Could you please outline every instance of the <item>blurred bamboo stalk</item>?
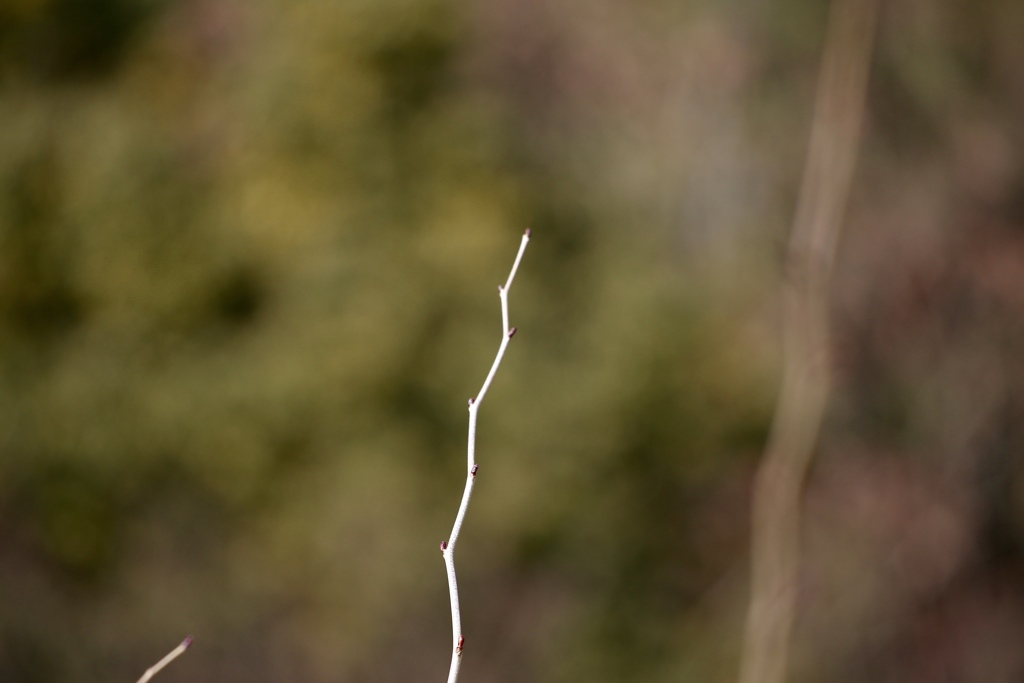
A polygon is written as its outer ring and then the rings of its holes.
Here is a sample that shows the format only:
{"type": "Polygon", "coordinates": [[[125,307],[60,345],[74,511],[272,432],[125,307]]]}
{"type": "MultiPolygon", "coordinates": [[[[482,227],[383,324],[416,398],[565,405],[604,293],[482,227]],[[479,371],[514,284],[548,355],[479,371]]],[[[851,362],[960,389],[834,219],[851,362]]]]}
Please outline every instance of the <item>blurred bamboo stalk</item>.
{"type": "Polygon", "coordinates": [[[751,593],[740,665],[740,683],[782,683],[786,678],[797,591],[800,550],[800,507],[803,485],[813,455],[830,386],[829,315],[830,282],[840,230],[858,150],[879,0],[835,0],[831,7],[820,73],[810,143],[786,258],[783,297],[783,376],[768,443],[755,480],[752,505],[751,593]]]}

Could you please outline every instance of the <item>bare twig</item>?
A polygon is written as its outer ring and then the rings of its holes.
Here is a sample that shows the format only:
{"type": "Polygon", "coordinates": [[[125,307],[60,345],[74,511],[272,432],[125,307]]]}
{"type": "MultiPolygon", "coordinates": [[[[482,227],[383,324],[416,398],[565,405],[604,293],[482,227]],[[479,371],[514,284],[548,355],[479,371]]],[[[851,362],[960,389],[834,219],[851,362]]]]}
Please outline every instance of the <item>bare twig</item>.
{"type": "Polygon", "coordinates": [[[751,593],[740,672],[740,683],[781,683],[785,680],[795,605],[800,546],[800,501],[803,484],[812,458],[829,389],[829,339],[828,316],[829,287],[842,216],[845,209],[857,153],[877,11],[877,0],[834,0],[830,14],[809,149],[797,209],[789,240],[783,298],[784,365],[782,383],[767,448],[756,478],[752,508],[751,593]]]}
{"type": "Polygon", "coordinates": [[[456,683],[459,672],[464,642],[461,625],[459,598],[454,561],[455,548],[473,490],[478,469],[475,459],[475,445],[477,417],[479,408],[489,388],[504,355],[509,342],[516,332],[516,328],[509,326],[508,301],[508,293],[531,235],[529,228],[522,237],[520,246],[506,283],[499,287],[503,327],[501,341],[495,358],[483,384],[477,395],[469,400],[469,418],[467,456],[467,478],[460,506],[449,539],[440,544],[447,571],[450,596],[452,621],[453,647],[448,683],[456,683]]]}
{"type": "Polygon", "coordinates": [[[192,642],[192,637],[186,637],[181,643],[158,662],[147,670],[136,683],[146,683],[165,667],[186,651],[192,642]]]}

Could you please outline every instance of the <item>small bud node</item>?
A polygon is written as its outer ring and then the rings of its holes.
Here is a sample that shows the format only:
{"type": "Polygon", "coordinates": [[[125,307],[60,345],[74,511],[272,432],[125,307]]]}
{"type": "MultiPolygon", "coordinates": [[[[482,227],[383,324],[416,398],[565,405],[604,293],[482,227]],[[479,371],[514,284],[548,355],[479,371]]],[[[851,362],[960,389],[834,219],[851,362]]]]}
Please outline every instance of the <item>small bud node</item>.
{"type": "Polygon", "coordinates": [[[471,471],[471,475],[475,476],[477,474],[478,470],[478,464],[474,464],[472,467],[471,471]]]}
{"type": "Polygon", "coordinates": [[[513,327],[509,330],[508,334],[508,338],[511,339],[515,334],[517,330],[517,327],[513,327]]]}
{"type": "Polygon", "coordinates": [[[447,541],[442,541],[440,544],[440,549],[442,552],[446,551],[447,547],[447,541]]]}

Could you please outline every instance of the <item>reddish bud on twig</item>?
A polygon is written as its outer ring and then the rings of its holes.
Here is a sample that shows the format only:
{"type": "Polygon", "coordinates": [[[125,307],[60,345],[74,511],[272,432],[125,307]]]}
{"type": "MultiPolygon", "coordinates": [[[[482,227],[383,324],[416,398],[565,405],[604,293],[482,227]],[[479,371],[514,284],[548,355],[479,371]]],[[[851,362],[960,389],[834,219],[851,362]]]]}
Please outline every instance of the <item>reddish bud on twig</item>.
{"type": "Polygon", "coordinates": [[[182,647],[187,649],[192,643],[193,639],[192,636],[189,636],[185,638],[181,644],[182,647]]]}
{"type": "Polygon", "coordinates": [[[461,653],[462,650],[464,645],[464,639],[462,635],[460,635],[457,642],[456,650],[461,653]]]}
{"type": "Polygon", "coordinates": [[[472,397],[468,399],[468,405],[471,406],[474,404],[475,399],[472,397]]]}
{"type": "Polygon", "coordinates": [[[442,541],[440,544],[440,548],[443,553],[446,550],[447,546],[447,541],[442,541]]]}
{"type": "Polygon", "coordinates": [[[515,334],[517,330],[517,327],[513,327],[509,330],[508,334],[508,338],[511,339],[515,334]]]}
{"type": "Polygon", "coordinates": [[[474,464],[471,470],[471,475],[475,476],[477,474],[478,470],[478,465],[474,464]]]}
{"type": "Polygon", "coordinates": [[[532,232],[530,228],[526,228],[525,232],[525,236],[528,238],[532,237],[531,236],[531,232],[532,232]]]}

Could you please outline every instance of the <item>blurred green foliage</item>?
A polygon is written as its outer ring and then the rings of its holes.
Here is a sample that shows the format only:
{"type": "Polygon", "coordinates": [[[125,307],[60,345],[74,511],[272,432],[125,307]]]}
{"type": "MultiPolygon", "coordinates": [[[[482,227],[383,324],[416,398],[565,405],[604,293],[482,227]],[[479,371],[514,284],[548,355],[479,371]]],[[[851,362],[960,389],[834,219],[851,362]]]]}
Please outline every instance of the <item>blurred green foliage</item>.
{"type": "MultiPolygon", "coordinates": [[[[500,339],[497,284],[504,279],[523,227],[535,233],[510,299],[516,339],[480,414],[480,479],[458,555],[467,643],[466,681],[724,680],[732,676],[743,604],[747,484],[771,419],[777,351],[774,300],[778,259],[799,177],[824,18],[821,2],[707,4],[418,0],[3,0],[0,4],[0,681],[130,681],[188,632],[197,638],[192,651],[160,676],[167,681],[403,681],[443,677],[450,648],[447,592],[437,542],[449,532],[463,483],[466,398],[476,392],[500,339]]],[[[1020,18],[1011,1],[890,10],[883,23],[863,180],[837,306],[851,374],[829,425],[838,441],[928,449],[927,425],[954,425],[921,388],[921,377],[946,377],[911,350],[956,342],[894,321],[901,343],[877,342],[877,296],[901,318],[914,289],[898,277],[899,263],[924,274],[943,240],[923,237],[954,188],[966,188],[958,206],[1015,207],[1017,145],[1000,161],[1000,130],[1019,143],[1011,116],[1023,103],[1012,32],[998,30],[1020,18]],[[988,197],[956,170],[973,169],[1007,189],[988,197]],[[885,227],[911,227],[892,249],[885,227]]],[[[989,313],[986,338],[1018,349],[1012,311],[989,313]]],[[[851,650],[805,664],[838,679],[851,650]]],[[[937,274],[923,288],[959,311],[937,274]]],[[[1009,352],[979,354],[1004,368],[1009,352]]]]}

